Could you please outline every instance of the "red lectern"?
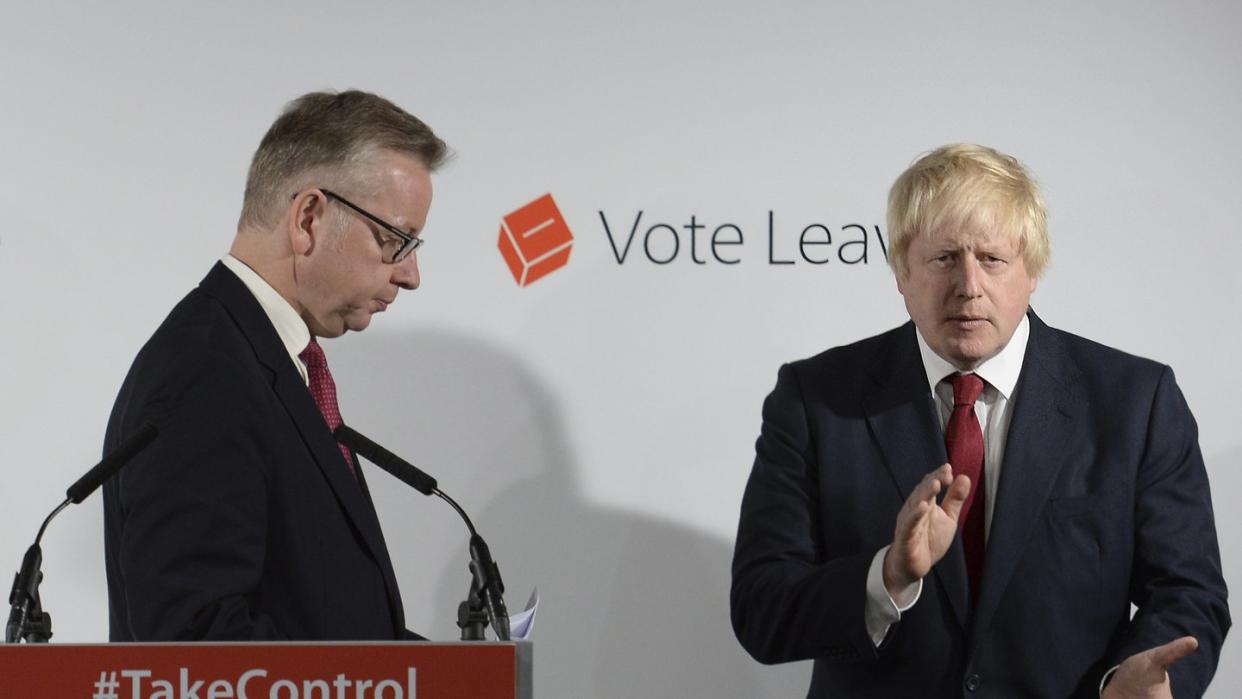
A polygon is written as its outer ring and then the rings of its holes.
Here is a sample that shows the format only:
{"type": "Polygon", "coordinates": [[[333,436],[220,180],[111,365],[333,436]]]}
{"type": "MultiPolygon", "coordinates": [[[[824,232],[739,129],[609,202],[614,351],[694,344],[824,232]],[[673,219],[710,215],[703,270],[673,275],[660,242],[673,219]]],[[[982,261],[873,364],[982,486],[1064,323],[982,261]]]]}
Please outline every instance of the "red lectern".
{"type": "Polygon", "coordinates": [[[0,646],[0,697],[19,699],[530,699],[532,695],[532,648],[530,643],[385,643],[337,642],[329,643],[36,644],[0,646]]]}

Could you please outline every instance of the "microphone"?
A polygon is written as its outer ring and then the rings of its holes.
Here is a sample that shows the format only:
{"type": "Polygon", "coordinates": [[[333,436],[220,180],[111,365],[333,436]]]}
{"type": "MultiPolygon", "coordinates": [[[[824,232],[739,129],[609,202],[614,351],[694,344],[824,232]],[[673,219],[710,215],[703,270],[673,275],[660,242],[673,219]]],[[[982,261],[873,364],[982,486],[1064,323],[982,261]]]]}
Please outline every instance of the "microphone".
{"type": "Polygon", "coordinates": [[[488,547],[465,512],[457,503],[438,488],[436,479],[342,423],[333,433],[337,441],[425,495],[435,495],[446,501],[462,518],[470,533],[469,549],[471,557],[471,570],[474,575],[474,581],[483,598],[487,613],[498,640],[509,641],[511,637],[509,619],[503,597],[504,588],[498,567],[492,558],[488,547]]]}
{"type": "Polygon", "coordinates": [[[42,523],[34,543],[27,551],[14,581],[9,598],[11,609],[5,632],[5,643],[19,643],[23,638],[28,642],[47,642],[52,635],[50,615],[43,611],[38,589],[43,577],[40,569],[42,560],[41,540],[51,520],[70,504],[79,504],[152,442],[158,434],[158,429],[146,422],[139,430],[106,456],[94,467],[66,490],[66,498],[42,523]]]}
{"type": "Polygon", "coordinates": [[[437,490],[437,482],[434,478],[390,452],[346,425],[342,424],[334,432],[334,437],[339,442],[375,464],[390,474],[428,496],[435,494],[437,490]]]}
{"type": "Polygon", "coordinates": [[[80,504],[101,485],[153,441],[158,434],[158,429],[150,423],[145,423],[139,430],[128,438],[118,447],[102,459],[100,463],[94,467],[67,489],[66,496],[74,504],[80,504]]]}

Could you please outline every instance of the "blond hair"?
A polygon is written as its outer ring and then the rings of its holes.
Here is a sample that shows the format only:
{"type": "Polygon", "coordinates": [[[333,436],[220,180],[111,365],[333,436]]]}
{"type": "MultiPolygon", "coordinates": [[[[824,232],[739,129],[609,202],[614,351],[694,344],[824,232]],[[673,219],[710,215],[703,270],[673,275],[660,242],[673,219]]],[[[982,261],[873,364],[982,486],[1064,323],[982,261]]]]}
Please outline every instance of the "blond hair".
{"type": "Polygon", "coordinates": [[[1037,279],[1050,259],[1046,209],[1038,185],[1018,160],[994,149],[974,144],[952,144],[941,147],[922,156],[896,179],[889,193],[887,219],[890,241],[889,264],[900,279],[908,275],[907,252],[912,240],[918,235],[933,235],[950,230],[1007,233],[1016,237],[1028,274],[1037,279]]]}

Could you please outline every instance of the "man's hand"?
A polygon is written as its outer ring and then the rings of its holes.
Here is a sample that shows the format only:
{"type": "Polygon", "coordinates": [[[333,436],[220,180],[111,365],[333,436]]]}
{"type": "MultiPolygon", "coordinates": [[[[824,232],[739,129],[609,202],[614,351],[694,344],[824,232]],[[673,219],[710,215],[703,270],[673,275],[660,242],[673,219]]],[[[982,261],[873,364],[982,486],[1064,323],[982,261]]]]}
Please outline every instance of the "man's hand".
{"type": "Polygon", "coordinates": [[[961,509],[970,491],[971,485],[969,478],[963,475],[953,477],[950,465],[946,463],[923,478],[913,491],[898,514],[893,544],[886,554],[883,567],[883,581],[891,597],[895,600],[911,585],[926,576],[947,551],[957,531],[957,523],[961,509]],[[942,503],[937,503],[937,496],[947,489],[947,493],[942,503]]]}
{"type": "Polygon", "coordinates": [[[1185,636],[1168,643],[1131,656],[1122,662],[1101,694],[1102,699],[1169,699],[1173,697],[1167,671],[1169,667],[1194,652],[1199,644],[1193,636],[1185,636]]]}

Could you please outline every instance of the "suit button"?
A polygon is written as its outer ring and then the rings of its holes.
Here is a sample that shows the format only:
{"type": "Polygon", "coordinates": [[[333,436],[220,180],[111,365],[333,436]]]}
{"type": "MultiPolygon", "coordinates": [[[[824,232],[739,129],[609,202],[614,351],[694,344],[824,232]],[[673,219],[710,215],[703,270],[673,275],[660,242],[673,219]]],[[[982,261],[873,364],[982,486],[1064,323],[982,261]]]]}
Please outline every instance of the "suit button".
{"type": "Polygon", "coordinates": [[[981,684],[981,677],[977,674],[972,674],[965,680],[965,687],[968,691],[973,692],[977,691],[981,684]]]}

